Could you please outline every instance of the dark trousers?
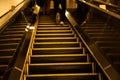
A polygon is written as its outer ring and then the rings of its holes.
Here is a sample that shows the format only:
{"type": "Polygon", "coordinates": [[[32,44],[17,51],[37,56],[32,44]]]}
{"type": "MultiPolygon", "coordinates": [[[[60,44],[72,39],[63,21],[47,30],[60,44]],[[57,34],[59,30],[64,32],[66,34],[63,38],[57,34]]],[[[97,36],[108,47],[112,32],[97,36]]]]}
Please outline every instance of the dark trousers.
{"type": "Polygon", "coordinates": [[[54,0],[54,6],[55,14],[58,12],[60,12],[61,17],[60,17],[62,22],[63,20],[64,22],[65,16],[66,4],[66,0],[54,0]],[[62,10],[59,9],[59,4],[61,4],[62,10]]]}
{"type": "Polygon", "coordinates": [[[36,19],[37,15],[33,13],[32,16],[31,23],[33,26],[36,21],[36,19]]]}
{"type": "Polygon", "coordinates": [[[50,10],[50,0],[44,0],[44,6],[43,13],[49,14],[50,10]]]}

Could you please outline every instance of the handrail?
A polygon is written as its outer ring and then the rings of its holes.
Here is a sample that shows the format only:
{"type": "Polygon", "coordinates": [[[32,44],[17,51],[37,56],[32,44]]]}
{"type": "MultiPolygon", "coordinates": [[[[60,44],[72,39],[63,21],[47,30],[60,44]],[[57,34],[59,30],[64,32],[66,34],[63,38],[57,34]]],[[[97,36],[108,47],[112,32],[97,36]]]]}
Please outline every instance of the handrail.
{"type": "Polygon", "coordinates": [[[1,18],[8,14],[9,12],[14,11],[12,10],[16,8],[26,0],[23,0],[23,1],[18,4],[18,5],[12,7],[14,8],[12,8],[2,15],[0,17],[1,18]]]}

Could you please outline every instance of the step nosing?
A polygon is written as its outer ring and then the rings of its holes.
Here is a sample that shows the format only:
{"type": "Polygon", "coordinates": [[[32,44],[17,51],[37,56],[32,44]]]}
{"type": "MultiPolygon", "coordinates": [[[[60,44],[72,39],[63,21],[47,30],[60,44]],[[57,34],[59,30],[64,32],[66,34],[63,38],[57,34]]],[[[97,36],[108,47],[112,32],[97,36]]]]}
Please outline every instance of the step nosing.
{"type": "Polygon", "coordinates": [[[58,48],[54,47],[52,48],[33,48],[33,50],[59,50],[57,49],[61,50],[60,49],[66,50],[64,49],[72,49],[70,50],[78,49],[83,49],[79,47],[70,47],[58,48]]]}
{"type": "Polygon", "coordinates": [[[62,38],[64,37],[55,38],[57,37],[53,38],[49,37],[51,38],[35,38],[35,40],[41,39],[39,40],[44,39],[76,39],[76,37],[68,37],[62,38]]]}
{"type": "Polygon", "coordinates": [[[98,73],[62,73],[60,74],[37,74],[31,75],[27,75],[29,78],[29,76],[33,77],[37,77],[38,76],[40,77],[49,76],[47,77],[52,76],[80,76],[93,75],[98,75],[98,73]]]}
{"type": "Polygon", "coordinates": [[[57,44],[55,45],[60,44],[78,44],[80,42],[36,42],[33,44],[57,44]]]}
{"type": "Polygon", "coordinates": [[[82,65],[91,65],[93,63],[91,62],[71,62],[67,63],[69,62],[65,62],[63,63],[37,63],[29,64],[29,66],[46,66],[44,65],[49,66],[50,66],[54,65],[52,66],[57,65],[59,66],[60,65],[79,65],[77,66],[82,65]]]}
{"type": "Polygon", "coordinates": [[[68,56],[72,57],[77,56],[77,57],[82,56],[87,56],[87,54],[58,54],[56,55],[31,55],[31,57],[70,57],[68,56]]]}
{"type": "Polygon", "coordinates": [[[14,56],[0,56],[0,58],[12,58],[14,56]]]}

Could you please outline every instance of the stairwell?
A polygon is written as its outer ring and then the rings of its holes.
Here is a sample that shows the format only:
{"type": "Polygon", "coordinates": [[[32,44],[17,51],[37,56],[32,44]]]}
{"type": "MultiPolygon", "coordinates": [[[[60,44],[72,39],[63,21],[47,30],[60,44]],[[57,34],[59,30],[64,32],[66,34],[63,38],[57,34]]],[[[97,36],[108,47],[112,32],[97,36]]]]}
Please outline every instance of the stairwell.
{"type": "Polygon", "coordinates": [[[96,70],[95,64],[89,60],[89,55],[86,53],[85,52],[83,46],[82,48],[82,43],[76,36],[70,25],[68,23],[64,25],[57,25],[54,23],[39,23],[35,31],[34,37],[32,43],[29,53],[28,61],[26,65],[26,71],[24,76],[24,80],[102,80],[101,73],[97,73],[96,70]]]}

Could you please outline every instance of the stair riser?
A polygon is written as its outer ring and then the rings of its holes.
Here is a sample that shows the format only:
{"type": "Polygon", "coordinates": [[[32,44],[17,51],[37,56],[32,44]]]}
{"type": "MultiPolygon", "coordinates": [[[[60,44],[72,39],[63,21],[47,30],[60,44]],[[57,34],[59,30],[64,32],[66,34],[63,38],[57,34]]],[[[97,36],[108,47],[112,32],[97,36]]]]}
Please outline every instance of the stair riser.
{"type": "Polygon", "coordinates": [[[19,40],[2,40],[4,41],[0,41],[0,44],[8,43],[6,44],[13,43],[19,43],[21,41],[19,40]]]}
{"type": "Polygon", "coordinates": [[[53,37],[51,38],[63,37],[74,37],[74,35],[36,35],[36,38],[50,38],[53,37]]]}
{"type": "Polygon", "coordinates": [[[65,56],[61,57],[31,57],[31,63],[51,63],[64,62],[87,62],[87,56],[78,56],[74,57],[70,56],[72,57],[68,56],[64,57],[65,56]]]}
{"type": "Polygon", "coordinates": [[[104,34],[98,34],[94,33],[90,34],[92,33],[88,33],[89,36],[94,37],[99,37],[97,36],[101,37],[99,36],[103,37],[107,37],[116,36],[111,34],[106,34],[102,33],[104,34]]]}
{"type": "Polygon", "coordinates": [[[109,41],[107,40],[112,41],[114,42],[115,41],[120,41],[120,38],[116,37],[117,38],[105,37],[93,37],[92,39],[95,41],[109,41]]]}
{"type": "Polygon", "coordinates": [[[6,39],[15,38],[13,39],[17,38],[21,38],[22,36],[21,34],[20,37],[17,33],[16,36],[11,36],[9,35],[5,36],[7,35],[0,36],[0,39],[6,39]],[[17,37],[17,35],[18,35],[18,36],[17,37]]]}
{"type": "Polygon", "coordinates": [[[6,45],[0,45],[0,49],[13,49],[17,48],[18,44],[10,44],[6,45]]]}
{"type": "Polygon", "coordinates": [[[10,58],[0,58],[0,65],[3,64],[8,64],[12,57],[10,58]]]}
{"type": "Polygon", "coordinates": [[[63,34],[68,33],[69,33],[69,34],[73,32],[69,31],[66,31],[68,32],[38,32],[35,34],[58,34],[65,33],[63,34]]]}
{"type": "Polygon", "coordinates": [[[75,44],[35,44],[34,43],[33,48],[53,48],[51,47],[55,48],[53,47],[57,48],[70,47],[79,47],[79,44],[77,43],[75,44]]]}
{"type": "Polygon", "coordinates": [[[55,74],[60,73],[91,73],[92,71],[92,65],[91,64],[87,64],[75,65],[68,65],[64,64],[66,65],[46,65],[38,66],[40,65],[34,66],[35,65],[29,66],[29,74],[50,74],[48,73],[53,74],[57,73],[55,74]]]}
{"type": "Polygon", "coordinates": [[[4,73],[7,68],[8,67],[0,67],[0,76],[4,74],[4,73]]]}
{"type": "Polygon", "coordinates": [[[1,52],[2,54],[1,53],[0,56],[9,56],[14,55],[15,51],[16,50],[7,49],[9,50],[0,50],[0,54],[1,52]]]}
{"type": "Polygon", "coordinates": [[[45,39],[41,40],[39,39],[40,40],[35,40],[35,42],[76,42],[78,40],[74,39],[45,39]]]}
{"type": "Polygon", "coordinates": [[[10,32],[12,33],[8,32],[2,34],[7,35],[19,34],[24,34],[24,30],[23,32],[10,32]]]}
{"type": "Polygon", "coordinates": [[[120,42],[101,42],[103,41],[99,42],[99,41],[95,43],[99,46],[104,46],[108,47],[112,45],[112,46],[116,47],[114,46],[119,47],[120,47],[120,42]]]}
{"type": "Polygon", "coordinates": [[[77,53],[82,54],[83,52],[82,51],[84,50],[80,49],[75,50],[77,49],[74,50],[70,49],[65,49],[61,50],[63,49],[58,50],[60,49],[56,50],[42,50],[38,49],[40,50],[32,50],[32,53],[33,55],[38,54],[36,55],[45,54],[63,54],[61,53],[65,54],[63,53],[70,54],[77,53]]]}
{"type": "Polygon", "coordinates": [[[51,28],[47,27],[46,28],[44,27],[40,27],[42,28],[37,28],[37,31],[48,30],[70,30],[70,28],[66,27],[55,27],[57,28],[53,27],[49,27],[51,28]]]}

